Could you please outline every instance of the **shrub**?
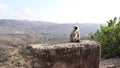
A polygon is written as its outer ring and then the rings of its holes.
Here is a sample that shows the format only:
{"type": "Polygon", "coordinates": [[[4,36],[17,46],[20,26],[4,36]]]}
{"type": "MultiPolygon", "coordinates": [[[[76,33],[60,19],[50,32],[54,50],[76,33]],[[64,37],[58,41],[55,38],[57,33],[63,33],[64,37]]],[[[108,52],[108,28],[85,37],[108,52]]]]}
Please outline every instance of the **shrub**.
{"type": "Polygon", "coordinates": [[[118,18],[116,16],[113,20],[109,20],[107,23],[107,25],[101,26],[99,30],[97,30],[94,34],[90,33],[89,35],[89,39],[94,40],[95,40],[101,44],[102,57],[103,56],[107,58],[116,57],[116,56],[120,56],[120,20],[116,19],[118,18]]]}

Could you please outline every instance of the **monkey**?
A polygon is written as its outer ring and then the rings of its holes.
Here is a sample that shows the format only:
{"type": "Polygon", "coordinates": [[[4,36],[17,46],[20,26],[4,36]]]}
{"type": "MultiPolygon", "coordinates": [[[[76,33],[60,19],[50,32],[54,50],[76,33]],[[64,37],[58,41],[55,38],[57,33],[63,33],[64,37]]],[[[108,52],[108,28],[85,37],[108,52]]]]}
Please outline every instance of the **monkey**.
{"type": "Polygon", "coordinates": [[[70,37],[70,42],[80,42],[80,34],[79,27],[77,26],[72,27],[75,29],[71,32],[70,37]]]}

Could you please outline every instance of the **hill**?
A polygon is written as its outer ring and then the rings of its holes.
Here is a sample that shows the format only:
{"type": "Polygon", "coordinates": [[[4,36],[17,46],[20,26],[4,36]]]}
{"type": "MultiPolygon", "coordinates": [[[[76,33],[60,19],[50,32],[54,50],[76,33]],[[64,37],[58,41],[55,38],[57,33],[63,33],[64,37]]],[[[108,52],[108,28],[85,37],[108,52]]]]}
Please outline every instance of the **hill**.
{"type": "Polygon", "coordinates": [[[73,28],[74,25],[78,25],[80,27],[80,31],[82,36],[88,36],[86,35],[90,32],[95,32],[97,28],[98,29],[100,25],[101,24],[92,24],[88,23],[84,24],[77,24],[79,23],[73,24],[60,24],[48,22],[39,21],[35,21],[21,20],[7,20],[3,19],[1,20],[0,21],[0,33],[3,34],[15,34],[13,33],[20,34],[26,34],[24,33],[32,34],[43,35],[50,34],[61,35],[65,34],[65,35],[69,33],[70,33],[73,28]]]}
{"type": "Polygon", "coordinates": [[[76,23],[74,24],[60,24],[49,22],[40,21],[36,21],[20,20],[11,20],[1,19],[0,22],[0,38],[1,36],[4,37],[2,36],[12,37],[13,39],[13,37],[17,38],[15,37],[20,38],[38,38],[45,41],[63,41],[64,38],[64,40],[66,39],[68,40],[70,32],[73,30],[73,26],[76,25],[78,25],[80,27],[81,37],[85,37],[89,34],[87,33],[94,32],[100,27],[100,24],[93,24],[89,23],[81,24],[76,23]]]}

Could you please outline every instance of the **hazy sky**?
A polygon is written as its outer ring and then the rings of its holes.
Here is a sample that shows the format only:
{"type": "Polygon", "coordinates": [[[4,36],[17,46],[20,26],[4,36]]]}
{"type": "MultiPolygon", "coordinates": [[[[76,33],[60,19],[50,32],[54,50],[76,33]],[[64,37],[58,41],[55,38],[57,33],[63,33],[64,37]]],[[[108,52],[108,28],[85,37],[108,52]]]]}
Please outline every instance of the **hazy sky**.
{"type": "Polygon", "coordinates": [[[61,23],[107,23],[105,22],[112,18],[115,17],[119,17],[120,15],[120,0],[0,0],[0,19],[19,19],[36,20],[45,21],[61,23]]]}

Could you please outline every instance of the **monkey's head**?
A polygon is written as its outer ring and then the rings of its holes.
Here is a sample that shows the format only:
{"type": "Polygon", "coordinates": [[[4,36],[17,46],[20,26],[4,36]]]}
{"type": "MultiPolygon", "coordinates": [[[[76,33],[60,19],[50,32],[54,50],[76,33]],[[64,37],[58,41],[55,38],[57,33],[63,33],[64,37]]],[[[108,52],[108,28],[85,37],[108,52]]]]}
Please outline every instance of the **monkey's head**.
{"type": "Polygon", "coordinates": [[[78,26],[74,26],[74,30],[78,30],[80,28],[78,26]]]}

